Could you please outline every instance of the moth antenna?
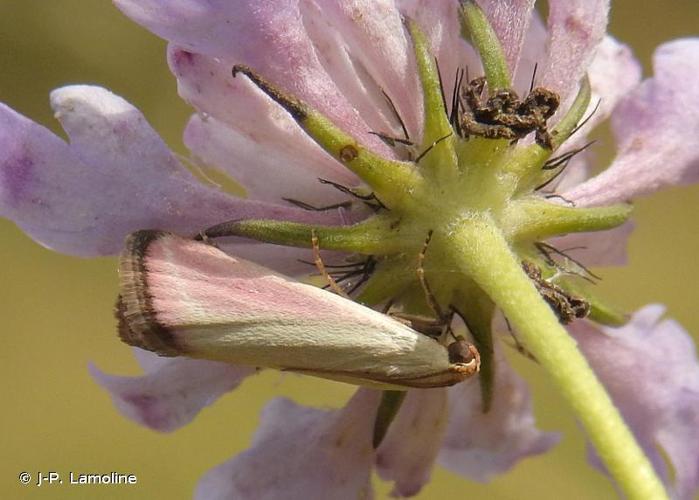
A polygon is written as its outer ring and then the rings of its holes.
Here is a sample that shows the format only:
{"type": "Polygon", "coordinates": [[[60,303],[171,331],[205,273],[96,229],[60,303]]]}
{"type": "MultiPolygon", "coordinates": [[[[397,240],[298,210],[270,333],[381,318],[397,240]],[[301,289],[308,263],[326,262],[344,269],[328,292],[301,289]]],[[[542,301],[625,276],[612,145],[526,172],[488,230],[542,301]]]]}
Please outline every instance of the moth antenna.
{"type": "Polygon", "coordinates": [[[320,273],[327,281],[330,288],[338,295],[350,299],[349,296],[328,273],[320,255],[320,248],[318,238],[313,229],[311,232],[311,238],[314,260],[315,265],[320,273]]]}

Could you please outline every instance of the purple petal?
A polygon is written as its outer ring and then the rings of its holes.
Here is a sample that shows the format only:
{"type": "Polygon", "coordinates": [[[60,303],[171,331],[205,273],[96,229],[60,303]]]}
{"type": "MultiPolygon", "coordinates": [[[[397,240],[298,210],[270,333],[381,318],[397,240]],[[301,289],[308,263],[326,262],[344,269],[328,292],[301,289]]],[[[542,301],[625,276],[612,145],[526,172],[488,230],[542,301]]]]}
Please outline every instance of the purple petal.
{"type": "Polygon", "coordinates": [[[376,462],[378,474],[385,480],[392,480],[396,483],[391,495],[405,497],[416,495],[429,480],[432,467],[439,450],[447,422],[447,392],[443,389],[432,389],[428,390],[410,390],[400,410],[378,450],[376,462]]]}
{"type": "MultiPolygon", "coordinates": [[[[233,64],[247,64],[273,82],[325,114],[344,129],[367,145],[389,156],[393,152],[376,137],[367,133],[381,127],[377,105],[387,110],[379,89],[382,82],[397,89],[411,89],[401,83],[414,71],[406,71],[407,52],[382,54],[380,61],[370,61],[382,48],[399,47],[404,33],[401,25],[396,29],[397,11],[389,5],[377,9],[375,1],[358,1],[349,6],[335,8],[330,4],[319,20],[314,2],[307,0],[272,0],[265,2],[191,0],[177,3],[154,0],[119,0],[115,3],[131,18],[179,47],[180,63],[189,53],[213,62],[218,61],[228,78],[221,83],[231,80],[230,72],[233,64]],[[358,24],[358,32],[380,33],[383,38],[375,40],[374,54],[364,56],[347,26],[358,24]],[[369,75],[375,67],[383,71],[369,75]],[[365,88],[370,80],[373,88],[365,88]],[[322,30],[320,23],[329,23],[322,30]],[[355,100],[348,100],[346,92],[355,100]]],[[[404,99],[413,94],[406,93],[404,99]]]]}
{"type": "Polygon", "coordinates": [[[511,74],[516,74],[519,58],[532,15],[535,0],[479,0],[478,3],[486,14],[502,46],[511,74]]]}
{"type": "Polygon", "coordinates": [[[126,417],[142,425],[161,432],[170,432],[192,421],[197,414],[224,394],[236,388],[244,378],[255,372],[254,368],[233,366],[229,364],[183,358],[159,358],[152,354],[145,355],[141,353],[138,358],[147,374],[137,377],[125,377],[109,375],[90,364],[90,372],[97,382],[109,392],[116,407],[126,417]],[[156,361],[147,358],[156,358],[156,361]]]}
{"type": "Polygon", "coordinates": [[[413,52],[412,42],[404,29],[400,13],[393,0],[327,0],[321,3],[308,2],[303,11],[306,29],[316,48],[316,53],[326,71],[333,79],[340,91],[349,101],[372,129],[396,135],[402,134],[397,121],[386,105],[382,90],[391,98],[413,141],[417,140],[422,127],[422,104],[413,52]]]}
{"type": "Polygon", "coordinates": [[[449,389],[449,422],[441,452],[438,459],[440,464],[449,469],[477,481],[486,482],[494,475],[507,471],[518,461],[528,456],[544,453],[558,441],[558,436],[553,433],[545,433],[536,429],[531,407],[529,392],[524,382],[507,364],[504,358],[496,353],[496,374],[492,407],[488,413],[482,413],[480,386],[473,381],[459,384],[449,389]]]}
{"type": "Polygon", "coordinates": [[[542,68],[540,85],[557,92],[564,103],[587,70],[597,47],[605,35],[608,20],[609,0],[550,0],[548,21],[549,41],[548,57],[542,68]]]}
{"type": "Polygon", "coordinates": [[[636,312],[628,324],[620,328],[598,327],[586,322],[575,322],[571,329],[593,368],[602,381],[659,473],[674,490],[677,499],[691,499],[699,488],[699,366],[694,345],[689,335],[674,320],[660,320],[665,308],[660,305],[649,305],[636,312]],[[670,480],[671,475],[663,456],[671,463],[675,480],[670,480]],[[664,455],[659,452],[658,447],[662,448],[664,455]]]}
{"type": "Polygon", "coordinates": [[[121,98],[102,88],[87,86],[69,86],[52,92],[52,106],[72,141],[69,146],[49,131],[6,107],[0,104],[0,215],[12,219],[37,241],[57,251],[84,256],[112,254],[118,252],[126,234],[138,229],[158,228],[188,234],[217,223],[235,218],[275,218],[326,223],[338,222],[338,213],[318,213],[259,202],[240,200],[200,183],[180,164],[145,120],[141,113],[121,98]]]}
{"type": "Polygon", "coordinates": [[[201,480],[196,491],[196,498],[204,500],[251,499],[315,499],[327,498],[350,499],[371,497],[370,474],[375,455],[371,443],[372,427],[380,392],[360,389],[343,409],[327,411],[303,407],[283,398],[274,399],[263,411],[259,428],[249,449],[209,471],[201,480]]]}
{"type": "Polygon", "coordinates": [[[627,252],[628,240],[634,228],[633,222],[628,222],[616,228],[602,232],[576,233],[554,238],[547,242],[551,244],[577,260],[587,266],[619,266],[627,264],[627,252]]]}
{"type": "Polygon", "coordinates": [[[571,147],[581,146],[589,132],[611,115],[618,102],[638,85],[641,79],[641,66],[628,46],[619,42],[611,36],[605,36],[599,45],[588,69],[588,74],[592,91],[592,96],[586,117],[591,115],[590,119],[579,129],[571,140],[571,147]]]}
{"type": "Polygon", "coordinates": [[[197,158],[229,175],[245,187],[248,196],[252,199],[274,203],[284,203],[282,198],[290,198],[321,207],[347,200],[347,196],[331,186],[319,185],[318,177],[346,182],[349,187],[358,182],[342,168],[341,173],[339,164],[301,133],[295,123],[285,123],[280,127],[279,121],[292,122],[288,115],[280,117],[277,109],[273,114],[256,115],[259,119],[244,121],[258,124],[260,130],[265,130],[266,138],[255,132],[246,133],[236,130],[212,117],[192,116],[184,133],[184,142],[197,158]],[[272,138],[272,131],[276,132],[272,138]]]}
{"type": "Polygon", "coordinates": [[[696,145],[696,139],[699,134],[699,85],[695,79],[699,71],[699,38],[674,41],[661,46],[655,51],[654,61],[655,77],[646,80],[632,92],[618,105],[612,118],[612,124],[618,141],[618,153],[611,166],[602,173],[564,195],[579,205],[604,205],[627,200],[632,197],[651,193],[666,186],[699,182],[699,149],[696,145]]]}

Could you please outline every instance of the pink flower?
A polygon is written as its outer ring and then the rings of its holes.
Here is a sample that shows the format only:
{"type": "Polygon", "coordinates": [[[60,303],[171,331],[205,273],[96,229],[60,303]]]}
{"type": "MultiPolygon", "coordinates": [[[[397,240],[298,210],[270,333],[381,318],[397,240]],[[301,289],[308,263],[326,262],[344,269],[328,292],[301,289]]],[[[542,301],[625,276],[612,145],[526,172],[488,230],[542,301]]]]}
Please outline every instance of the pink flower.
{"type": "MultiPolygon", "coordinates": [[[[388,145],[371,131],[398,135],[401,131],[381,91],[390,97],[411,139],[418,143],[424,126],[423,107],[412,42],[400,16],[413,18],[425,33],[444,77],[444,95],[451,96],[458,68],[468,66],[472,75],[479,75],[480,62],[472,47],[461,39],[456,1],[365,2],[361,1],[180,2],[116,0],[116,4],[131,18],[170,42],[168,57],[182,97],[197,109],[185,130],[185,142],[197,158],[238,179],[247,191],[249,199],[234,198],[196,180],[172,154],[135,108],[102,87],[68,86],[52,92],[51,104],[70,139],[69,144],[3,105],[0,111],[0,214],[14,221],[39,243],[60,252],[85,256],[117,254],[127,233],[150,227],[189,235],[229,219],[270,219],[339,226],[368,216],[368,210],[307,211],[282,201],[285,197],[320,206],[347,201],[346,194],[317,183],[318,176],[348,186],[357,186],[358,178],[320,148],[285,111],[247,78],[230,76],[233,65],[243,63],[325,115],[368,148],[390,159],[407,159],[403,150],[388,145]]],[[[375,465],[382,478],[394,481],[396,495],[414,495],[428,480],[434,461],[480,482],[512,467],[520,458],[549,450],[558,437],[536,430],[525,384],[505,363],[497,363],[496,386],[489,413],[481,413],[481,389],[473,379],[446,389],[412,390],[377,451],[370,444],[378,393],[361,388],[343,410],[327,411],[303,408],[282,399],[271,402],[263,413],[261,426],[250,449],[207,473],[197,491],[200,498],[315,498],[332,489],[338,499],[370,494],[370,472],[375,465]]],[[[564,112],[578,93],[578,82],[588,72],[593,95],[602,99],[598,111],[555,155],[581,147],[590,129],[610,115],[619,146],[616,158],[603,173],[588,180],[585,155],[574,157],[554,192],[579,206],[606,206],[665,187],[699,181],[699,150],[694,143],[699,127],[699,86],[693,83],[699,68],[699,39],[668,42],[655,52],[655,75],[641,83],[639,67],[628,48],[605,34],[608,2],[551,1],[547,27],[532,10],[533,1],[479,1],[502,43],[516,91],[526,96],[535,61],[539,64],[537,84],[559,94],[564,112]]],[[[657,468],[679,498],[689,498],[699,486],[699,365],[684,330],[670,321],[659,321],[662,311],[650,305],[636,313],[628,325],[617,330],[584,322],[573,323],[573,333],[657,468]],[[675,470],[674,481],[657,451],[660,444],[675,470]]],[[[159,431],[171,431],[191,421],[201,409],[232,389],[255,370],[211,361],[159,357],[136,349],[146,375],[132,378],[109,376],[92,367],[93,376],[109,391],[122,414],[159,431]]],[[[558,238],[566,246],[586,246],[572,255],[588,264],[621,263],[629,224],[602,234],[580,233],[558,238]]],[[[308,252],[238,239],[224,249],[294,276],[309,270],[299,260],[308,252]]]]}

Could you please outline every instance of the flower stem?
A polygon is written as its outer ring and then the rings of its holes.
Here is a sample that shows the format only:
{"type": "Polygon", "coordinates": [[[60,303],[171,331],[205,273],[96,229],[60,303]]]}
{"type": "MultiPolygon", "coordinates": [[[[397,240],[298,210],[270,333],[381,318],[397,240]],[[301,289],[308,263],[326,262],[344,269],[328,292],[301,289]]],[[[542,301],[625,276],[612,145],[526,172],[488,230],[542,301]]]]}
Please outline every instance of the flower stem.
{"type": "Polygon", "coordinates": [[[536,357],[581,421],[604,464],[628,498],[641,500],[668,498],[662,484],[605,390],[576,345],[523,271],[519,262],[499,229],[487,219],[472,220],[453,234],[453,259],[457,266],[480,286],[502,310],[530,352],[536,357]]]}

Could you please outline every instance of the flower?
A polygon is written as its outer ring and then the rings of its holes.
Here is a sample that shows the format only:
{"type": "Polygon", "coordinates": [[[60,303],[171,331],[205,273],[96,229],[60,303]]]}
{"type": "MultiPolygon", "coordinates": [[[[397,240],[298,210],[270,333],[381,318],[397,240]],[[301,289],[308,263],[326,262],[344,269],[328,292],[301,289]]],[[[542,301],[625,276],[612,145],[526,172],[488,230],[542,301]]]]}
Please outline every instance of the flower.
{"type": "MultiPolygon", "coordinates": [[[[357,179],[309,139],[286,113],[246,78],[230,79],[232,65],[244,63],[327,116],[369,148],[390,159],[402,155],[367,130],[400,133],[378,90],[390,95],[411,137],[421,137],[423,108],[411,44],[396,9],[383,4],[324,2],[321,16],[315,3],[268,3],[255,9],[246,3],[213,6],[200,1],[183,4],[117,1],[128,15],[171,42],[170,61],[183,97],[200,111],[189,123],[184,140],[196,156],[225,170],[241,181],[254,201],[236,199],[198,183],[171,154],[134,108],[105,90],[93,87],[66,87],[52,93],[52,105],[70,137],[70,145],[5,107],[0,115],[3,152],[0,212],[42,243],[56,250],[84,256],[116,253],[126,233],[149,226],[189,234],[230,218],[284,220],[310,224],[346,224],[354,214],[342,211],[317,213],[279,204],[280,195],[319,205],[346,201],[342,193],[312,188],[318,175],[351,187],[357,179]],[[292,174],[275,183],[280,162],[292,174]],[[125,177],[116,183],[115,171],[125,177]]],[[[697,120],[673,93],[675,81],[688,81],[697,67],[697,41],[679,41],[662,47],[657,53],[656,76],[638,86],[639,71],[626,47],[603,35],[606,24],[606,3],[551,2],[548,36],[536,15],[530,22],[531,2],[513,2],[510,10],[500,10],[497,3],[481,2],[501,40],[517,90],[527,89],[533,60],[543,60],[540,83],[561,95],[565,110],[589,63],[592,92],[606,98],[587,128],[605,118],[620,100],[612,120],[622,149],[607,172],[580,185],[585,165],[579,155],[556,191],[579,206],[611,204],[671,184],[697,181],[697,152],[691,143],[697,120]],[[547,35],[552,52],[544,56],[547,35]],[[669,150],[676,160],[666,165],[669,150]]],[[[420,489],[436,456],[449,467],[481,480],[508,468],[518,457],[546,450],[555,439],[534,429],[526,389],[504,363],[497,363],[498,388],[493,395],[491,412],[483,416],[473,401],[481,397],[476,383],[465,383],[446,390],[411,392],[376,456],[380,474],[396,481],[396,493],[409,495],[420,489]],[[479,427],[478,441],[459,429],[479,427]],[[439,432],[446,433],[445,449],[437,450],[439,432]],[[408,441],[401,429],[416,425],[408,441]],[[449,407],[450,420],[438,410],[449,407]],[[427,407],[435,416],[417,410],[427,407]]],[[[301,409],[276,401],[264,415],[262,428],[251,450],[210,473],[200,487],[203,498],[227,491],[278,492],[289,487],[287,467],[269,468],[270,457],[308,447],[314,453],[297,476],[327,478],[319,472],[346,473],[347,497],[365,491],[374,451],[364,446],[371,422],[362,420],[377,398],[362,389],[347,407],[332,414],[301,409]],[[286,421],[298,431],[280,433],[275,415],[281,409],[297,417],[286,421]],[[244,472],[264,460],[266,477],[252,477],[244,472]],[[348,449],[341,454],[326,451],[340,441],[348,449]]],[[[124,412],[159,430],[171,430],[189,421],[202,406],[239,383],[251,371],[211,362],[180,359],[162,361],[142,354],[147,377],[130,381],[94,372],[124,412]]],[[[479,66],[472,49],[460,39],[455,3],[443,2],[429,8],[419,2],[403,2],[400,9],[424,30],[444,75],[454,75],[460,65],[479,66]]],[[[239,242],[228,249],[294,275],[302,269],[288,249],[239,242]]],[[[599,262],[621,252],[621,240],[586,237],[585,263],[599,262]]],[[[683,467],[676,489],[683,495],[695,489],[691,452],[665,451],[683,467]]],[[[676,443],[671,420],[655,419],[651,435],[671,435],[661,442],[676,443]]],[[[632,401],[632,414],[646,415],[648,403],[632,401]]],[[[696,89],[690,88],[684,99],[697,102],[696,89]]],[[[613,360],[619,358],[613,345],[604,349],[613,360]]],[[[672,342],[682,343],[682,333],[675,332],[672,342]]],[[[689,404],[683,423],[697,406],[689,404]]],[[[454,85],[445,80],[446,96],[454,85]]],[[[306,488],[323,485],[307,480],[306,488]]]]}

